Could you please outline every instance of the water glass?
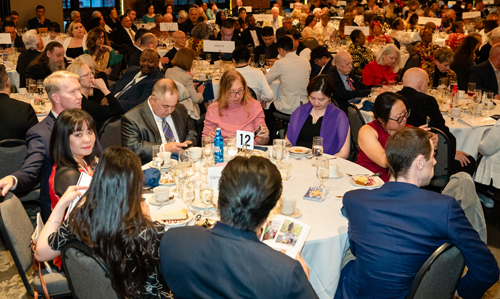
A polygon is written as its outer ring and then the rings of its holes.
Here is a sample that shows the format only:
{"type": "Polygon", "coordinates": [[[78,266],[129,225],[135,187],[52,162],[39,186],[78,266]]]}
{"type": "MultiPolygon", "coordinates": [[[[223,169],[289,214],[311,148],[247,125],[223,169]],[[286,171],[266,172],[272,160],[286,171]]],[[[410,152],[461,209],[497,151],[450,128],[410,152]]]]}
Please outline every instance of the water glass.
{"type": "Polygon", "coordinates": [[[446,89],[448,86],[448,78],[446,77],[441,78],[439,80],[439,85],[437,86],[444,86],[446,89]]]}
{"type": "Polygon", "coordinates": [[[277,165],[277,167],[281,175],[283,181],[287,181],[291,176],[291,174],[292,164],[288,162],[279,162],[277,165]]]}
{"type": "Polygon", "coordinates": [[[211,54],[206,54],[206,60],[208,63],[209,65],[211,63],[212,59],[211,54]]]}
{"type": "Polygon", "coordinates": [[[483,95],[483,104],[484,104],[486,109],[490,110],[493,109],[493,105],[494,93],[492,92],[485,92],[483,95]]]}
{"type": "Polygon", "coordinates": [[[183,189],[181,198],[186,205],[186,209],[189,211],[193,211],[192,210],[191,206],[195,199],[195,188],[194,183],[190,180],[186,178],[185,177],[182,181],[182,187],[183,189]]]}
{"type": "Polygon", "coordinates": [[[259,61],[260,67],[264,67],[266,60],[266,56],[265,54],[261,54],[259,57],[259,61]]]}
{"type": "Polygon", "coordinates": [[[38,95],[42,96],[43,94],[44,88],[43,81],[42,79],[38,79],[36,82],[37,89],[38,93],[38,95]]]}
{"type": "Polygon", "coordinates": [[[229,155],[231,160],[238,153],[238,149],[236,143],[236,137],[233,135],[226,137],[227,145],[227,152],[229,155]]]}
{"type": "Polygon", "coordinates": [[[286,149],[286,140],[282,139],[274,139],[273,142],[273,158],[278,162],[282,160],[285,153],[284,152],[286,149]]]}
{"type": "Polygon", "coordinates": [[[208,206],[211,202],[212,204],[213,196],[213,188],[211,182],[206,182],[208,183],[202,183],[201,186],[200,192],[201,196],[201,200],[204,205],[205,205],[205,209],[203,213],[201,214],[204,216],[211,216],[214,214],[208,210],[208,206]]]}
{"type": "Polygon", "coordinates": [[[329,177],[329,159],[325,157],[321,157],[317,159],[316,164],[316,173],[317,177],[321,184],[320,183],[320,188],[325,188],[324,183],[329,177]]]}
{"type": "Polygon", "coordinates": [[[163,154],[163,146],[159,145],[153,145],[152,148],[152,166],[157,169],[160,170],[163,163],[163,158],[162,160],[163,154]]]}

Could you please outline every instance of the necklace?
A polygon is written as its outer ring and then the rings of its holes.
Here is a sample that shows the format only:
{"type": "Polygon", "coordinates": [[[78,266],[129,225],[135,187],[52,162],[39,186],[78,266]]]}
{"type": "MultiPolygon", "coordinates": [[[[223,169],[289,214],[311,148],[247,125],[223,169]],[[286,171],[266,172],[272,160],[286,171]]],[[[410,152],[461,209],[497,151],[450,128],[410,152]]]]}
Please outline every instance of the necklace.
{"type": "Polygon", "coordinates": [[[79,163],[78,162],[79,169],[80,167],[83,171],[84,172],[90,176],[92,176],[92,170],[88,170],[88,165],[84,159],[82,159],[82,160],[84,164],[84,166],[83,166],[79,163]]]}
{"type": "Polygon", "coordinates": [[[324,116],[324,112],[323,111],[323,115],[318,116],[314,115],[316,113],[312,112],[311,113],[313,124],[314,125],[318,122],[319,118],[323,117],[324,116]]]}

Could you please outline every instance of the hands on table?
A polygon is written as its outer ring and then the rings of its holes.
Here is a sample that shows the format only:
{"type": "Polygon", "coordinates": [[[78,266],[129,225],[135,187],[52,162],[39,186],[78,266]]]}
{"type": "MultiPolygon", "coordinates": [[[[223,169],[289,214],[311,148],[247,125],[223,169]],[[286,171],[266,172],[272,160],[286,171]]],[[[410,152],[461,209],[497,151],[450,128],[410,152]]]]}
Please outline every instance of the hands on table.
{"type": "Polygon", "coordinates": [[[15,182],[14,178],[11,176],[7,176],[0,180],[0,187],[2,190],[1,195],[4,196],[11,190],[15,182]]]}
{"type": "Polygon", "coordinates": [[[182,143],[175,142],[171,142],[164,144],[164,150],[168,152],[175,153],[179,153],[185,150],[183,149],[187,147],[193,142],[189,141],[186,141],[182,143]]]}

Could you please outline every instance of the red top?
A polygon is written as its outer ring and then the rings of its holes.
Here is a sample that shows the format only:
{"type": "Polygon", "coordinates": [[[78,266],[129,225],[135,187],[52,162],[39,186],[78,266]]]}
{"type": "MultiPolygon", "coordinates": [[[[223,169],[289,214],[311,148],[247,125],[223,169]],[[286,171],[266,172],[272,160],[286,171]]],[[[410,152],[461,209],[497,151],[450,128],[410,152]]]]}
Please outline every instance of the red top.
{"type": "MultiPolygon", "coordinates": [[[[358,152],[357,159],[356,163],[375,173],[380,171],[381,175],[381,179],[385,182],[389,181],[389,176],[387,168],[383,168],[375,163],[364,153],[362,149],[358,145],[358,152]]],[[[373,128],[377,132],[378,136],[378,140],[382,147],[385,149],[386,144],[390,134],[386,131],[382,125],[377,119],[367,124],[373,128]]]]}
{"type": "Polygon", "coordinates": [[[389,81],[393,81],[397,82],[397,73],[395,73],[393,68],[389,66],[381,66],[374,60],[366,65],[362,73],[363,80],[363,84],[368,85],[387,85],[389,81]]]}

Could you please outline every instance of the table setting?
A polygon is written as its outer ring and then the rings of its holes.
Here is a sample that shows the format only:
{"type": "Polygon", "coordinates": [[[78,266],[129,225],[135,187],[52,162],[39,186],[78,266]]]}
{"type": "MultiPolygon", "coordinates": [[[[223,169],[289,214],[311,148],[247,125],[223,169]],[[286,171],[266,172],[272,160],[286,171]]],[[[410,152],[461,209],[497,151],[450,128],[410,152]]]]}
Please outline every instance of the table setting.
{"type": "Polygon", "coordinates": [[[11,93],[10,97],[17,100],[22,101],[31,105],[35,111],[37,117],[39,122],[43,120],[48,114],[52,110],[52,105],[44,89],[43,84],[43,80],[26,79],[28,88],[20,88],[18,93],[11,93]]]}

